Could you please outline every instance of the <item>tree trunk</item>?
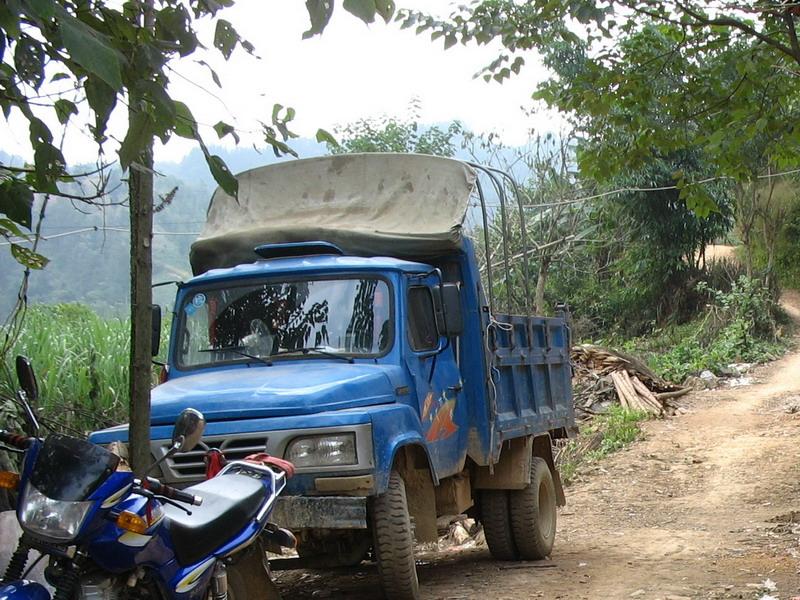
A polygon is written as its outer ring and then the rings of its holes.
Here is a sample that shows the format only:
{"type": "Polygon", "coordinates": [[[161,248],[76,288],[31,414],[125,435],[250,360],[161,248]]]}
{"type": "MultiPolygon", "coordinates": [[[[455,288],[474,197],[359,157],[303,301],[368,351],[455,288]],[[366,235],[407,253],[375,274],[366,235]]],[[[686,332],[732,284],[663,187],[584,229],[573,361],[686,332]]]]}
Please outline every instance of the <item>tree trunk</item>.
{"type": "Polygon", "coordinates": [[[540,315],[545,314],[545,300],[544,298],[547,279],[549,273],[550,259],[547,257],[542,257],[539,264],[537,281],[535,293],[535,305],[534,310],[535,314],[540,315]]]}
{"type": "MultiPolygon", "coordinates": [[[[151,464],[150,441],[150,405],[152,345],[151,338],[152,324],[152,240],[153,206],[153,148],[151,139],[135,164],[131,165],[129,175],[131,274],[131,323],[130,378],[129,384],[130,402],[129,454],[132,469],[137,476],[143,477],[151,464]]],[[[129,113],[131,117],[141,103],[131,97],[129,113]]]]}
{"type": "Polygon", "coordinates": [[[740,231],[740,237],[745,250],[745,266],[746,274],[749,279],[753,279],[754,271],[753,242],[752,238],[755,216],[755,211],[757,190],[754,183],[750,183],[747,187],[738,183],[736,187],[737,203],[736,221],[740,231]]]}

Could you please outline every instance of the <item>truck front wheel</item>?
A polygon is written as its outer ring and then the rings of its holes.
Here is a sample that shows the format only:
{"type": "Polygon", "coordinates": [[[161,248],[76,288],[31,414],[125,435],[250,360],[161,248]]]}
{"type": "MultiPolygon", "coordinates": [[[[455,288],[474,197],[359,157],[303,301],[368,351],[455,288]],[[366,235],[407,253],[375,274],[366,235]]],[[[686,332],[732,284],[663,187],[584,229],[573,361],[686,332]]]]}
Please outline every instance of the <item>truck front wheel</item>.
{"type": "Polygon", "coordinates": [[[532,457],[530,484],[522,489],[509,492],[511,526],[520,558],[527,560],[540,560],[549,556],[553,548],[556,531],[556,501],[555,488],[551,472],[545,460],[538,457],[532,457]]]}
{"type": "Polygon", "coordinates": [[[414,542],[404,482],[398,472],[392,471],[389,478],[389,484],[386,492],[374,498],[371,505],[371,522],[373,533],[374,547],[381,585],[387,600],[417,600],[419,596],[419,587],[414,556],[414,542]]]}

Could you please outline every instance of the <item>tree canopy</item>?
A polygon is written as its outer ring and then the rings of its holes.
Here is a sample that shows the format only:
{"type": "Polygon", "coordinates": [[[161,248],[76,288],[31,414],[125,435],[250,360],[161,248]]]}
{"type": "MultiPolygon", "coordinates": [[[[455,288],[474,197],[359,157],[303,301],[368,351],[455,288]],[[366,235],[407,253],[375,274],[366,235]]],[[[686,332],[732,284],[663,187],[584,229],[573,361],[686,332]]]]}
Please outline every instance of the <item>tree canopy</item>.
{"type": "MultiPolygon", "coordinates": [[[[127,170],[153,135],[165,143],[174,135],[195,140],[205,155],[207,165],[218,184],[235,196],[237,182],[222,159],[207,148],[188,105],[170,94],[171,60],[192,56],[204,44],[196,28],[198,19],[214,19],[214,34],[210,44],[227,60],[237,48],[254,54],[254,46],[239,35],[231,22],[221,17],[221,10],[232,5],[234,0],[150,0],[116,3],[75,0],[8,0],[0,4],[0,106],[7,121],[15,111],[27,120],[34,160],[30,166],[16,167],[0,163],[0,214],[0,235],[8,239],[24,238],[32,225],[33,194],[40,193],[70,197],[59,185],[80,179],[80,174],[70,172],[64,155],[45,120],[44,113],[54,113],[63,128],[78,111],[84,100],[94,118],[91,131],[100,153],[108,142],[107,129],[109,119],[119,103],[135,97],[128,129],[117,151],[121,168],[127,170]]],[[[294,135],[288,128],[296,113],[293,109],[276,103],[269,118],[262,123],[264,141],[279,153],[292,152],[286,141],[294,135]]],[[[380,17],[388,21],[395,10],[392,0],[342,0],[343,9],[368,23],[380,17]]],[[[303,34],[306,38],[323,32],[337,4],[332,0],[307,0],[306,5],[312,26],[303,34]]],[[[46,260],[21,244],[13,243],[10,250],[16,259],[30,268],[41,268],[46,260]]],[[[220,138],[229,135],[239,140],[234,128],[221,120],[213,127],[220,138]]],[[[74,200],[93,201],[102,196],[102,185],[97,194],[76,196],[74,200]]],[[[220,77],[203,60],[212,81],[221,87],[220,77]]],[[[330,135],[320,129],[319,141],[330,140],[330,135]]]]}
{"type": "MultiPolygon", "coordinates": [[[[740,181],[752,180],[768,172],[795,167],[800,143],[800,133],[795,126],[800,88],[800,49],[796,29],[800,9],[792,3],[770,1],[757,3],[633,0],[613,0],[605,4],[587,0],[535,0],[522,4],[507,0],[490,0],[462,8],[443,21],[417,12],[400,12],[402,24],[444,39],[445,48],[458,43],[485,44],[499,39],[504,52],[484,70],[484,78],[502,81],[522,69],[528,51],[537,49],[554,75],[537,88],[535,97],[567,113],[584,139],[578,158],[582,171],[601,182],[643,164],[654,154],[664,156],[684,148],[699,148],[716,168],[711,175],[740,181]]],[[[704,215],[716,207],[704,187],[677,170],[674,177],[690,207],[704,215]]]]}

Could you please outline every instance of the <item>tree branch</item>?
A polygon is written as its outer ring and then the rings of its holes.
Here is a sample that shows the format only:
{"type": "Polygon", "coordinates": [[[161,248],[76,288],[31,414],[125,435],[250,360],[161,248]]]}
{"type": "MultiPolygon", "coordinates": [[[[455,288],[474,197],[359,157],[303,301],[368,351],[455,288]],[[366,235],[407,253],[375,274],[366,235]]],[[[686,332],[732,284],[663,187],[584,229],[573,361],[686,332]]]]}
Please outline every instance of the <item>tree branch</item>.
{"type": "Polygon", "coordinates": [[[793,58],[796,62],[800,63],[800,53],[795,53],[793,49],[780,42],[776,39],[759,31],[750,25],[738,19],[730,17],[722,17],[710,18],[695,10],[691,7],[679,1],[674,4],[686,14],[693,18],[700,26],[717,26],[730,27],[736,29],[754,37],[766,44],[793,58]]]}

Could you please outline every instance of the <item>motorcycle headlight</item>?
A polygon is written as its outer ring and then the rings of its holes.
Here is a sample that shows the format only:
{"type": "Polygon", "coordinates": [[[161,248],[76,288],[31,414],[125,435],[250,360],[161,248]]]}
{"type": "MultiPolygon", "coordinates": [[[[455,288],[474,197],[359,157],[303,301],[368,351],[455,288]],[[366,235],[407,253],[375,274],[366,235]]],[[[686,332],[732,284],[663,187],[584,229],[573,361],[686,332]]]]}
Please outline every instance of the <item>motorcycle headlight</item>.
{"type": "Polygon", "coordinates": [[[82,525],[94,502],[90,501],[74,502],[54,500],[44,495],[32,485],[27,485],[20,506],[20,522],[23,528],[36,535],[55,540],[66,542],[73,540],[78,534],[82,525]]]}
{"type": "Polygon", "coordinates": [[[348,465],[357,464],[357,457],[354,433],[339,434],[296,438],[289,444],[285,453],[285,458],[299,468],[306,467],[348,465]]]}

